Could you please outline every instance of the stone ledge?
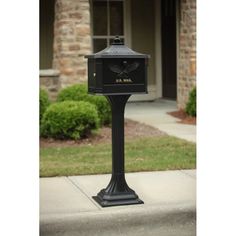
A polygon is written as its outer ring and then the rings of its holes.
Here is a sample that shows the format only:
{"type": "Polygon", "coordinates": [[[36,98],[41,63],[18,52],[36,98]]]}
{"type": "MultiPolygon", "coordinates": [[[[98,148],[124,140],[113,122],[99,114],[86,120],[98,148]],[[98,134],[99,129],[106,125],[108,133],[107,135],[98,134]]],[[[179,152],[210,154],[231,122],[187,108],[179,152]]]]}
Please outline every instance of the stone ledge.
{"type": "Polygon", "coordinates": [[[55,101],[57,96],[57,94],[61,87],[61,83],[60,74],[59,70],[49,69],[45,69],[47,70],[40,70],[40,87],[41,87],[47,90],[49,95],[50,100],[55,101]]]}
{"type": "Polygon", "coordinates": [[[60,71],[59,70],[51,69],[44,69],[39,71],[41,72],[39,73],[40,77],[58,77],[60,75],[60,71]]]}

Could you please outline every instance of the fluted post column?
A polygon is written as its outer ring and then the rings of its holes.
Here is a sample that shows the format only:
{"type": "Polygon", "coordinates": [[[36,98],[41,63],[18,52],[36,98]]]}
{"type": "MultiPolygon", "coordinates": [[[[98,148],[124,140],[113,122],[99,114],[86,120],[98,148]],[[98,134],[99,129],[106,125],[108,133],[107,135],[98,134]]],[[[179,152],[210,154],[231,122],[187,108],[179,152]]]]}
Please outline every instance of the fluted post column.
{"type": "Polygon", "coordinates": [[[131,95],[108,95],[107,98],[110,103],[112,112],[112,176],[110,181],[107,187],[99,192],[97,196],[93,197],[102,207],[135,204],[140,204],[144,202],[139,199],[138,195],[127,185],[125,178],[125,172],[124,165],[125,167],[124,150],[124,114],[125,106],[127,101],[131,95]]]}

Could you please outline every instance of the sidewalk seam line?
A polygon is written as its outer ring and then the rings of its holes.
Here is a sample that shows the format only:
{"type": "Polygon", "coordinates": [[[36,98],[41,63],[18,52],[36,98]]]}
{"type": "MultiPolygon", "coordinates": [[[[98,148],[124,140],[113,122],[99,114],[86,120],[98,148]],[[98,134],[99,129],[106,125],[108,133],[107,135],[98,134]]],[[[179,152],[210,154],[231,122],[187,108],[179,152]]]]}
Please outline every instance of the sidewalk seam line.
{"type": "MultiPolygon", "coordinates": [[[[186,173],[184,170],[180,170],[180,172],[188,176],[189,177],[190,177],[196,180],[196,177],[191,175],[191,174],[186,173]]],[[[193,168],[193,170],[194,170],[194,169],[193,168]]],[[[196,170],[196,169],[195,168],[195,170],[196,170]]]]}
{"type": "Polygon", "coordinates": [[[85,191],[78,186],[70,177],[67,177],[67,178],[72,185],[73,185],[78,189],[88,198],[90,202],[92,202],[93,205],[96,206],[97,209],[102,210],[92,201],[93,200],[89,198],[91,197],[87,195],[85,191]]]}

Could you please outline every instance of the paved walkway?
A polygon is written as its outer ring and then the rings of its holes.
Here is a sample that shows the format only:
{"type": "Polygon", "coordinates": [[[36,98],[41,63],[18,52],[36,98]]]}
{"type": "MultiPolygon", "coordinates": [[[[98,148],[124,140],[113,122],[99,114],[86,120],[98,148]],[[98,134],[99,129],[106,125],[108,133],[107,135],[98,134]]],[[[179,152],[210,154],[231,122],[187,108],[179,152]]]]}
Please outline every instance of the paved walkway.
{"type": "Polygon", "coordinates": [[[195,170],[180,170],[178,171],[164,171],[133,173],[126,174],[126,179],[129,186],[134,190],[145,203],[139,205],[119,206],[107,208],[101,208],[91,197],[97,194],[102,188],[106,187],[110,179],[110,175],[73,176],[69,177],[40,178],[40,227],[41,231],[40,235],[64,235],[68,236],[81,235],[147,235],[174,236],[174,235],[189,236],[196,235],[195,231],[196,183],[196,174],[195,170]]]}
{"type": "Polygon", "coordinates": [[[193,142],[196,142],[196,125],[188,125],[177,123],[178,119],[171,116],[166,113],[177,110],[176,102],[162,99],[159,99],[154,102],[138,102],[132,103],[134,102],[127,103],[125,111],[125,117],[157,128],[160,130],[165,132],[170,135],[193,142]]]}

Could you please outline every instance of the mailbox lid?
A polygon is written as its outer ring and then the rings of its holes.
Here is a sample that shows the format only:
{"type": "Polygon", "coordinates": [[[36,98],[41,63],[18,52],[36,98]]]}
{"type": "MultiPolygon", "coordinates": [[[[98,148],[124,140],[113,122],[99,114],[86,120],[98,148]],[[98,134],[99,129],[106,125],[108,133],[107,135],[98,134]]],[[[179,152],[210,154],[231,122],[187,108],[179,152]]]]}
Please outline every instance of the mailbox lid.
{"type": "Polygon", "coordinates": [[[114,39],[114,40],[111,46],[108,47],[101,51],[94,54],[84,56],[86,57],[84,58],[150,58],[150,56],[145,54],[139,53],[131,49],[123,44],[123,43],[118,36],[114,39]]]}

